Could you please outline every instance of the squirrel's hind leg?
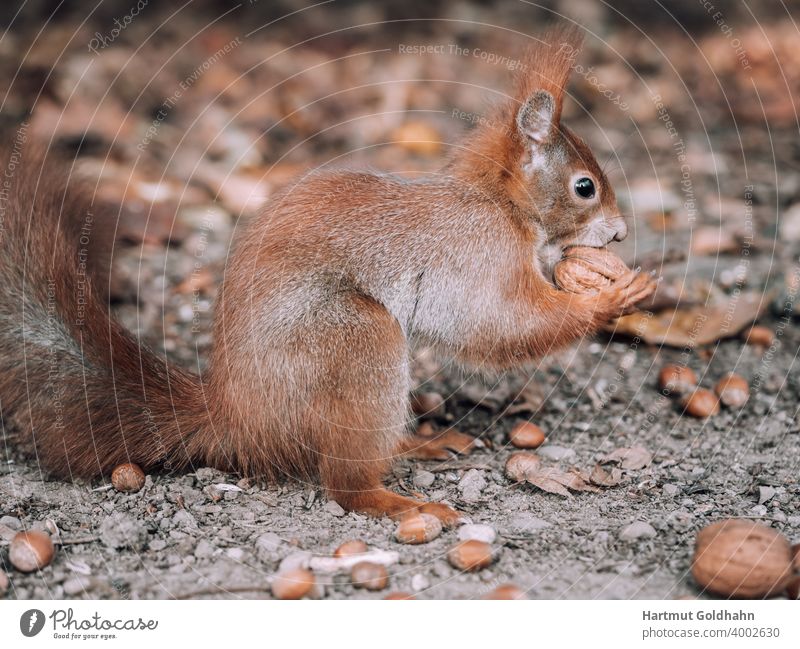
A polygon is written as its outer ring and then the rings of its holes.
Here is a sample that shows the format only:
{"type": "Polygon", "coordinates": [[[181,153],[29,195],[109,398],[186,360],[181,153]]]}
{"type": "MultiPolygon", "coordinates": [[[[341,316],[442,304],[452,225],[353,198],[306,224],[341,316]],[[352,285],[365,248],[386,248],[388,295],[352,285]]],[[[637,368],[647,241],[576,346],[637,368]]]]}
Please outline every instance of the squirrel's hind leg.
{"type": "Polygon", "coordinates": [[[354,294],[336,308],[335,326],[329,331],[322,348],[324,357],[323,382],[328,388],[319,392],[317,403],[308,405],[315,414],[319,477],[329,496],[345,508],[377,516],[385,515],[397,519],[420,510],[435,515],[446,525],[454,525],[461,517],[456,511],[445,505],[424,503],[389,491],[382,484],[383,477],[398,454],[397,449],[406,435],[408,421],[409,365],[407,343],[399,324],[383,306],[365,296],[354,294]]]}

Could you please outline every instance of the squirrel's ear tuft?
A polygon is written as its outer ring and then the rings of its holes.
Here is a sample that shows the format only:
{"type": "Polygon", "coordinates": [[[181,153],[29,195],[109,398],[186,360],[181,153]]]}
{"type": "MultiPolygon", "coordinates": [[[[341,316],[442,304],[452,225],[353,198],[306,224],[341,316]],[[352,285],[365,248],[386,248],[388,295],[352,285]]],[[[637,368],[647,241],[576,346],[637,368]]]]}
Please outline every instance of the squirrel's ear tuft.
{"type": "Polygon", "coordinates": [[[547,30],[534,46],[529,49],[517,80],[516,100],[523,104],[530,100],[537,91],[544,91],[550,94],[555,102],[554,120],[556,124],[560,119],[563,95],[572,68],[583,43],[583,32],[578,26],[571,24],[560,24],[547,30]]]}
{"type": "Polygon", "coordinates": [[[543,90],[537,90],[523,104],[517,114],[516,122],[520,133],[536,143],[541,143],[547,139],[557,124],[556,107],[556,101],[552,94],[543,90]]]}

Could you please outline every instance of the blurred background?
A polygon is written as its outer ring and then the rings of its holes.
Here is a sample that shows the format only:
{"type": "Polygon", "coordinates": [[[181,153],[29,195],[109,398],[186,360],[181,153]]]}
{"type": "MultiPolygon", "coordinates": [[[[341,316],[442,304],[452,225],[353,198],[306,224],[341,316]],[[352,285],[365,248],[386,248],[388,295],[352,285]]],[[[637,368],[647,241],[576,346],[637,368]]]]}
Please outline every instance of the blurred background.
{"type": "Polygon", "coordinates": [[[746,286],[761,294],[756,315],[793,284],[800,230],[800,149],[795,98],[800,81],[795,3],[678,0],[673,2],[572,0],[545,2],[364,2],[340,0],[319,3],[200,0],[166,4],[143,0],[108,0],[91,7],[81,2],[4,4],[2,9],[0,125],[8,138],[37,139],[79,161],[74,171],[94,182],[96,202],[118,217],[120,240],[111,292],[123,318],[147,337],[163,323],[176,334],[192,324],[201,353],[209,342],[206,322],[236,222],[258,209],[274,190],[305,170],[326,165],[372,167],[413,176],[437,171],[459,141],[509,89],[524,49],[547,24],[560,20],[578,22],[587,37],[575,67],[564,117],[606,163],[624,210],[632,219],[631,235],[621,249],[627,261],[653,268],[666,276],[653,307],[709,305],[746,286]]]}

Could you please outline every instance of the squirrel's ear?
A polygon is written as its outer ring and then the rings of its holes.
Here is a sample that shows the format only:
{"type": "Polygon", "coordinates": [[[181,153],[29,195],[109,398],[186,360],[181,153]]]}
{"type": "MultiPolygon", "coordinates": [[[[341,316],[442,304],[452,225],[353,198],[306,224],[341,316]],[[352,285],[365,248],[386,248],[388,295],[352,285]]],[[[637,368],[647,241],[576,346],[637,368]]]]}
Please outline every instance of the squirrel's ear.
{"type": "Polygon", "coordinates": [[[516,123],[520,133],[536,143],[540,143],[548,139],[556,125],[556,101],[552,94],[544,90],[538,90],[529,96],[517,113],[516,123]]]}

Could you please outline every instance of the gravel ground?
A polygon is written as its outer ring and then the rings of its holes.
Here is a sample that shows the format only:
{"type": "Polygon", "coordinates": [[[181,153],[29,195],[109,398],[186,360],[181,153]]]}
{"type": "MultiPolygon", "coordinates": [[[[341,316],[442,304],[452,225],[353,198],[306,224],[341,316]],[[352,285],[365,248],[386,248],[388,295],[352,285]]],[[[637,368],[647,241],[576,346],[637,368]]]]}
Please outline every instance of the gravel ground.
{"type": "MultiPolygon", "coordinates": [[[[40,572],[24,575],[8,566],[6,541],[0,540],[0,572],[9,573],[8,598],[270,598],[269,579],[280,569],[328,556],[345,540],[362,539],[372,548],[396,552],[387,589],[374,593],[352,587],[347,574],[317,574],[326,598],[380,598],[390,590],[408,591],[420,598],[479,598],[500,584],[514,582],[532,598],[669,598],[701,596],[689,573],[695,535],[703,526],[725,517],[747,517],[773,525],[795,543],[800,541],[798,314],[781,310],[779,299],[800,267],[800,167],[791,115],[779,92],[761,94],[773,130],[764,130],[760,113],[731,124],[726,110],[743,111],[747,104],[717,97],[676,30],[675,43],[658,42],[669,54],[663,58],[623,34],[609,37],[615,51],[590,42],[588,57],[605,56],[600,79],[612,78],[628,103],[621,121],[619,104],[597,97],[587,75],[575,83],[580,108],[568,106],[567,117],[603,158],[616,151],[625,173],[611,176],[625,209],[637,218],[627,241],[615,249],[628,262],[658,269],[666,299],[724,299],[739,289],[729,281],[745,257],[743,242],[726,240],[750,227],[746,286],[772,305],[757,319],[777,334],[774,346],[762,350],[733,336],[691,351],[651,345],[635,337],[600,335],[545,358],[537,366],[502,376],[479,377],[417,350],[414,370],[419,389],[446,396],[445,412],[433,422],[484,439],[484,448],[444,462],[399,461],[386,482],[394,490],[448,503],[494,531],[495,563],[480,572],[466,575],[448,564],[446,553],[469,528],[447,531],[430,543],[411,547],[393,540],[394,522],[345,512],[312,484],[263,485],[256,479],[200,468],[188,474],[150,474],[143,490],[126,496],[102,482],[73,483],[51,480],[7,442],[0,470],[0,524],[7,529],[44,528],[61,540],[54,562],[40,572]],[[619,485],[566,498],[513,482],[504,475],[509,428],[527,418],[544,428],[548,441],[539,451],[546,466],[589,470],[615,449],[642,446],[653,455],[647,467],[623,470],[619,485]],[[676,401],[658,392],[657,373],[666,362],[688,363],[708,388],[728,370],[748,378],[752,393],[748,404],[703,421],[684,415],[676,401]],[[661,91],[685,141],[698,214],[691,218],[682,163],[651,94],[661,91]],[[626,60],[638,64],[647,84],[628,70],[626,60]],[[701,107],[686,100],[684,79],[701,107]],[[700,234],[718,234],[709,245],[700,234]]],[[[237,218],[247,218],[252,206],[241,200],[251,185],[213,186],[185,178],[199,157],[208,156],[218,178],[283,180],[301,168],[322,163],[349,149],[356,165],[423,174],[441,164],[442,148],[397,145],[396,121],[347,125],[346,117],[377,105],[386,110],[421,109],[417,122],[449,142],[470,127],[470,120],[450,116],[453,107],[480,112],[483,100],[473,87],[421,81],[371,104],[356,93],[334,93],[336,84],[354,86],[366,75],[384,92],[383,78],[470,78],[477,88],[501,85],[498,68],[463,56],[405,58],[393,47],[379,71],[343,54],[386,42],[379,30],[354,45],[346,40],[301,48],[254,71],[267,77],[221,99],[215,94],[253,60],[326,24],[325,16],[301,28],[288,21],[243,44],[206,74],[190,99],[177,103],[140,155],[135,148],[157,108],[189,71],[241,31],[241,25],[221,23],[194,42],[198,27],[186,19],[187,29],[135,56],[165,58],[185,42],[174,73],[150,61],[121,77],[131,88],[108,82],[148,26],[146,15],[97,58],[85,97],[111,89],[125,100],[138,92],[138,70],[160,69],[145,108],[134,103],[119,137],[112,105],[81,157],[86,174],[104,177],[103,197],[119,208],[128,241],[117,250],[112,292],[118,317],[160,352],[192,369],[204,364],[210,343],[210,313],[237,218]],[[308,122],[296,117],[261,139],[262,123],[236,111],[255,91],[337,56],[312,82],[281,87],[290,107],[276,106],[275,93],[259,98],[258,118],[305,104],[311,120],[336,115],[346,126],[308,141],[308,122]],[[165,178],[185,193],[162,200],[154,186],[173,151],[165,178]],[[208,138],[182,137],[195,117],[208,138]],[[220,114],[207,108],[225,106],[239,121],[230,126],[220,114]],[[330,92],[329,112],[310,102],[330,92]],[[255,161],[236,149],[244,137],[248,154],[261,147],[255,161]],[[143,214],[150,218],[147,237],[140,231],[143,214]],[[204,148],[227,125],[221,140],[204,148]]],[[[435,30],[459,29],[491,51],[507,35],[475,26],[502,19],[486,7],[459,5],[473,24],[427,24],[414,43],[463,37],[435,30]]],[[[56,134],[71,142],[87,129],[81,104],[49,130],[66,100],[58,92],[33,114],[31,133],[56,134]]],[[[741,81],[724,36],[713,31],[702,44],[732,96],[752,91],[750,80],[741,81]]],[[[58,61],[53,78],[71,89],[80,73],[83,52],[58,61]]],[[[36,64],[48,66],[60,38],[43,47],[36,64]]],[[[796,33],[778,30],[783,43],[796,44],[796,33]]],[[[740,24],[742,38],[756,38],[740,24]]],[[[27,94],[11,94],[19,106],[27,94]]]]}

